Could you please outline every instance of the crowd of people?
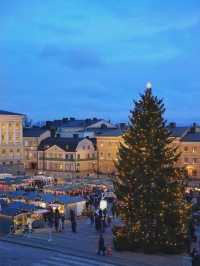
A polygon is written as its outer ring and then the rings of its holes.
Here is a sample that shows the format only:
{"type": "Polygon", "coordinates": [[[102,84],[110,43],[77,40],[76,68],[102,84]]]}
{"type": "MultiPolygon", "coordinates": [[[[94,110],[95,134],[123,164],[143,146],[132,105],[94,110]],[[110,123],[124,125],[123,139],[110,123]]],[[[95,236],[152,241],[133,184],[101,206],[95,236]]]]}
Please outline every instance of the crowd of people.
{"type": "MultiPolygon", "coordinates": [[[[105,243],[104,237],[104,233],[106,233],[106,229],[110,227],[112,223],[113,218],[116,217],[116,205],[115,201],[109,200],[105,201],[107,205],[103,207],[105,208],[101,208],[101,202],[104,198],[101,190],[97,191],[87,195],[85,195],[86,199],[86,210],[88,225],[90,225],[90,230],[92,229],[96,231],[98,240],[97,254],[107,255],[106,251],[107,249],[105,243]]],[[[43,215],[44,223],[48,229],[48,241],[52,241],[52,232],[61,233],[65,231],[65,215],[60,212],[58,208],[54,209],[50,206],[48,208],[48,212],[43,215]]],[[[71,209],[69,211],[69,220],[71,224],[71,230],[73,233],[77,233],[77,219],[75,210],[71,209]]],[[[24,232],[29,238],[33,231],[32,227],[33,221],[30,216],[28,216],[26,228],[28,229],[24,232]]]]}
{"type": "Polygon", "coordinates": [[[116,213],[116,202],[112,199],[106,201],[107,206],[103,206],[103,208],[101,208],[101,201],[103,200],[102,193],[101,191],[97,191],[97,192],[92,194],[87,197],[86,207],[87,211],[88,219],[90,222],[91,227],[94,227],[97,233],[99,233],[99,237],[98,244],[97,254],[101,254],[105,256],[107,248],[106,247],[104,238],[103,234],[106,232],[106,228],[110,227],[112,222],[112,219],[117,216],[116,213]]]}

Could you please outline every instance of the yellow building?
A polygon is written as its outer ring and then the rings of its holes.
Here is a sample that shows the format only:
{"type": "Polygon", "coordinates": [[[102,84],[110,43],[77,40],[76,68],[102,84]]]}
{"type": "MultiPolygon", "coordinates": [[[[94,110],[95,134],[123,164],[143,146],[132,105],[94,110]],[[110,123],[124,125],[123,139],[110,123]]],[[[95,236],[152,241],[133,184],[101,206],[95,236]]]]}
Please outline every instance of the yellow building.
{"type": "Polygon", "coordinates": [[[24,171],[23,158],[23,134],[22,136],[23,123],[24,115],[0,110],[0,172],[16,174],[18,174],[24,171]]]}
{"type": "Polygon", "coordinates": [[[193,180],[194,179],[199,179],[200,181],[200,127],[196,126],[195,124],[190,128],[191,127],[186,127],[176,126],[176,124],[175,123],[171,123],[168,128],[171,133],[171,137],[175,139],[174,140],[171,144],[177,146],[181,155],[178,161],[178,166],[183,167],[187,170],[189,178],[193,180]]]}
{"type": "Polygon", "coordinates": [[[82,139],[78,138],[47,138],[40,143],[38,150],[38,169],[47,173],[49,172],[54,174],[73,173],[87,173],[96,172],[96,154],[95,145],[93,141],[87,138],[82,139]]]}
{"type": "Polygon", "coordinates": [[[192,179],[199,179],[200,181],[200,128],[195,126],[196,127],[193,127],[181,138],[180,143],[180,152],[181,150],[180,164],[186,168],[188,172],[189,177],[192,179]]]}
{"type": "Polygon", "coordinates": [[[46,129],[38,128],[24,128],[23,132],[24,148],[24,161],[25,169],[28,170],[33,171],[37,169],[38,163],[38,147],[43,140],[49,137],[50,137],[50,131],[46,129]]]}
{"type": "MultiPolygon", "coordinates": [[[[194,125],[192,128],[188,127],[183,127],[177,126],[173,122],[168,128],[171,133],[171,137],[174,139],[171,145],[178,146],[181,155],[178,162],[178,166],[185,167],[188,172],[189,177],[192,179],[200,179],[200,127],[194,125]]],[[[102,131],[98,136],[98,131],[96,135],[97,155],[97,168],[100,173],[116,173],[115,164],[118,155],[117,155],[120,142],[123,142],[122,133],[120,130],[105,130],[104,132],[102,131]]]]}
{"type": "Polygon", "coordinates": [[[114,129],[112,130],[106,130],[102,131],[99,135],[97,133],[96,136],[96,142],[98,154],[97,168],[100,173],[115,173],[116,171],[115,165],[117,158],[118,149],[121,141],[122,141],[122,131],[118,129],[114,129]]]}

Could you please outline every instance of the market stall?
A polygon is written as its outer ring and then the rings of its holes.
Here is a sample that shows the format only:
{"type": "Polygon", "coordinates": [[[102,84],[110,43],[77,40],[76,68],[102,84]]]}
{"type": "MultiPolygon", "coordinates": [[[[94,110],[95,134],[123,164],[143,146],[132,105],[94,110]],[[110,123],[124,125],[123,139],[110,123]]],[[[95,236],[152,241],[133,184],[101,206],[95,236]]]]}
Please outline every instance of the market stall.
{"type": "Polygon", "coordinates": [[[9,233],[11,230],[11,226],[13,229],[13,231],[23,230],[27,222],[27,216],[30,215],[35,208],[35,206],[31,205],[24,204],[20,202],[12,202],[3,207],[1,211],[0,212],[0,233],[2,234],[9,233]]]}

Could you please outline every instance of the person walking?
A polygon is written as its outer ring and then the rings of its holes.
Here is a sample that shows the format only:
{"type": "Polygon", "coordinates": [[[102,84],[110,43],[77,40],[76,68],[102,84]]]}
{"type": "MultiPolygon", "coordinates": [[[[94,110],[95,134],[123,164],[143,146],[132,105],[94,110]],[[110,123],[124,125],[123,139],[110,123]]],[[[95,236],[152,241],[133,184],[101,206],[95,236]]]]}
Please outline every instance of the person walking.
{"type": "Polygon", "coordinates": [[[94,224],[94,220],[95,220],[93,211],[91,209],[90,218],[90,223],[92,227],[94,224]]]}
{"type": "Polygon", "coordinates": [[[106,250],[105,246],[105,242],[102,234],[101,233],[99,238],[98,245],[98,250],[97,254],[100,255],[101,255],[102,252],[103,256],[105,256],[105,252],[106,250]]]}
{"type": "Polygon", "coordinates": [[[48,240],[49,242],[52,241],[52,235],[53,221],[53,211],[51,207],[49,208],[49,212],[47,216],[48,226],[48,240]]]}
{"type": "Polygon", "coordinates": [[[108,227],[110,227],[112,220],[110,216],[108,214],[107,219],[107,223],[108,227]]]}
{"type": "Polygon", "coordinates": [[[27,237],[31,238],[29,237],[31,237],[32,229],[32,221],[33,223],[31,216],[29,215],[27,219],[27,223],[28,233],[27,237]]]}
{"type": "Polygon", "coordinates": [[[101,228],[101,217],[100,219],[99,215],[96,214],[95,217],[95,226],[97,233],[101,228]]]}
{"type": "Polygon", "coordinates": [[[65,228],[65,215],[63,214],[61,218],[62,224],[62,232],[65,228]]]}
{"type": "Polygon", "coordinates": [[[55,225],[55,229],[57,233],[59,230],[59,224],[60,214],[58,208],[56,208],[54,218],[55,216],[55,222],[54,220],[55,225]]]}
{"type": "Polygon", "coordinates": [[[75,233],[76,233],[77,224],[76,221],[74,209],[73,211],[71,208],[70,212],[70,216],[71,224],[72,232],[75,233]]]}
{"type": "Polygon", "coordinates": [[[60,214],[58,222],[58,231],[61,232],[62,232],[62,216],[60,214]]]}

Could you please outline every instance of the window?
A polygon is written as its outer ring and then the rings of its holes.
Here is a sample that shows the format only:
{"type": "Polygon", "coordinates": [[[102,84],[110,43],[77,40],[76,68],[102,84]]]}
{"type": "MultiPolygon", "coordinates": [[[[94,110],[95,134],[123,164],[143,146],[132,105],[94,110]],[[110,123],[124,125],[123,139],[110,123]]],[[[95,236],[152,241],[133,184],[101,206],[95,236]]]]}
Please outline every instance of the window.
{"type": "Polygon", "coordinates": [[[83,147],[83,150],[85,150],[85,146],[83,145],[82,149],[83,147]]]}
{"type": "Polygon", "coordinates": [[[192,176],[196,176],[197,174],[197,170],[193,169],[192,172],[192,176]]]}
{"type": "Polygon", "coordinates": [[[2,149],[2,154],[5,155],[6,154],[6,150],[4,149],[2,149]]]}
{"type": "Polygon", "coordinates": [[[188,147],[186,145],[184,148],[185,153],[186,152],[188,151],[188,147]]]}
{"type": "Polygon", "coordinates": [[[111,156],[111,154],[109,152],[108,155],[109,159],[111,156]]]}
{"type": "Polygon", "coordinates": [[[90,158],[90,154],[87,154],[87,158],[89,159],[90,158]]]}
{"type": "Polygon", "coordinates": [[[80,154],[78,154],[77,157],[78,160],[80,160],[80,154]]]}
{"type": "Polygon", "coordinates": [[[73,160],[73,154],[71,154],[70,157],[71,160],[73,160]]]}
{"type": "Polygon", "coordinates": [[[192,147],[192,151],[193,153],[197,152],[197,147],[192,147]]]}
{"type": "Polygon", "coordinates": [[[66,160],[70,159],[69,158],[68,154],[65,155],[66,160]]]}
{"type": "Polygon", "coordinates": [[[28,142],[27,139],[24,143],[24,146],[28,146],[28,142]]]}
{"type": "Polygon", "coordinates": [[[192,162],[195,163],[197,163],[197,158],[193,158],[192,162]]]}
{"type": "Polygon", "coordinates": [[[187,163],[188,163],[188,158],[184,158],[184,162],[187,163]]]}
{"type": "Polygon", "coordinates": [[[13,163],[13,161],[10,161],[11,166],[13,163]]]}
{"type": "Polygon", "coordinates": [[[103,152],[101,152],[100,155],[103,156],[103,152]]]}
{"type": "Polygon", "coordinates": [[[90,149],[90,145],[88,145],[87,149],[88,147],[88,151],[90,149]]]}

